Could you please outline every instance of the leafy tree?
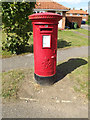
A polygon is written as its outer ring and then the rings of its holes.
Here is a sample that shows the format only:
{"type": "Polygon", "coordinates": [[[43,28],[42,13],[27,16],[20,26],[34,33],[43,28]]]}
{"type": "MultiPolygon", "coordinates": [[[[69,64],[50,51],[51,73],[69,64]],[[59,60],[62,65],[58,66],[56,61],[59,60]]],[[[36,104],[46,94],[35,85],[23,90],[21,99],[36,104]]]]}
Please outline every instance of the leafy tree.
{"type": "Polygon", "coordinates": [[[28,41],[30,37],[31,33],[30,31],[32,30],[32,26],[30,20],[28,18],[29,15],[33,13],[33,7],[35,6],[35,2],[2,2],[2,18],[3,28],[7,35],[7,37],[6,42],[3,43],[4,45],[3,49],[7,49],[7,50],[12,52],[13,53],[19,54],[25,51],[25,46],[28,45],[28,41]]]}

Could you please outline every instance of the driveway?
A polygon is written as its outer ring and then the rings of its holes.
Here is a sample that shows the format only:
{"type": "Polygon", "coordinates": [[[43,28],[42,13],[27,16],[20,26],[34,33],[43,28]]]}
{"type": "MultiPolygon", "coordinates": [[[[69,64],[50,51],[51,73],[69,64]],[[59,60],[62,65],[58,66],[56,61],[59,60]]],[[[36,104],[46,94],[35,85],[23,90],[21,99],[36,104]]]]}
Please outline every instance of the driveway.
{"type": "Polygon", "coordinates": [[[90,25],[81,25],[81,29],[82,28],[90,31],[90,25]]]}

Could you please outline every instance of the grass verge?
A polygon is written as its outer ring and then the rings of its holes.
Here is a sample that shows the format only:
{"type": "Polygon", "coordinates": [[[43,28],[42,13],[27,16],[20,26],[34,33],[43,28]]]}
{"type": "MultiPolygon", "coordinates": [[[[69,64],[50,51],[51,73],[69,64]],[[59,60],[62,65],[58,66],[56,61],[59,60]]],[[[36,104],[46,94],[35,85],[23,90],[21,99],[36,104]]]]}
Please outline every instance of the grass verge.
{"type": "Polygon", "coordinates": [[[13,70],[13,71],[2,73],[2,97],[5,98],[9,98],[7,99],[14,98],[16,99],[18,96],[18,92],[20,88],[20,86],[22,82],[23,81],[25,76],[24,75],[24,71],[22,70],[13,70]]]}
{"type": "Polygon", "coordinates": [[[71,58],[67,61],[68,60],[64,61],[63,61],[59,64],[58,64],[57,68],[58,74],[57,72],[58,77],[58,81],[59,81],[65,77],[69,80],[71,84],[69,85],[72,86],[73,90],[79,94],[81,96],[87,98],[85,97],[90,96],[90,92],[88,95],[88,59],[86,58],[71,58]]]}
{"type": "MultiPolygon", "coordinates": [[[[90,96],[89,94],[90,94],[89,92],[88,94],[88,64],[84,64],[86,65],[83,65],[79,67],[73,71],[69,74],[68,75],[69,79],[74,83],[73,86],[74,90],[77,92],[81,93],[82,96],[86,97],[90,96]]],[[[88,61],[87,58],[84,58],[84,60],[88,61]]],[[[71,67],[72,67],[72,66],[71,65],[71,67]]]]}

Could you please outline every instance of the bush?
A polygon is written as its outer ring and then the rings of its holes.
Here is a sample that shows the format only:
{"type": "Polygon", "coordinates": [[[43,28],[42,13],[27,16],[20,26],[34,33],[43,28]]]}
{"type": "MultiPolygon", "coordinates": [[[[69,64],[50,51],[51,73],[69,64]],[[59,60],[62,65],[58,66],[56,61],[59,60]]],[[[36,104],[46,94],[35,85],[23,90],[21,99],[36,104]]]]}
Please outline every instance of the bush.
{"type": "Polygon", "coordinates": [[[86,21],[86,24],[88,24],[88,21],[86,21]]]}
{"type": "Polygon", "coordinates": [[[7,50],[12,52],[13,53],[19,54],[23,52],[24,52],[26,44],[27,45],[28,45],[28,41],[30,37],[31,33],[30,31],[32,31],[32,27],[31,22],[28,18],[29,15],[33,13],[33,7],[35,6],[35,2],[2,2],[2,16],[3,30],[6,32],[7,36],[6,40],[7,41],[3,42],[3,50],[7,49],[7,50]]]}

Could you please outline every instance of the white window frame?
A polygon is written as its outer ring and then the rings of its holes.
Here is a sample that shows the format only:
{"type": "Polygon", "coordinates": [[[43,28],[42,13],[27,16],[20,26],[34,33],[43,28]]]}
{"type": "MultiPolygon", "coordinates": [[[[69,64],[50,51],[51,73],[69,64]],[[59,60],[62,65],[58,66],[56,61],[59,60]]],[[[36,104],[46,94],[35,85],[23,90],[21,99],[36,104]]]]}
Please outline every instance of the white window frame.
{"type": "Polygon", "coordinates": [[[71,16],[74,14],[70,13],[70,17],[71,16]]]}
{"type": "Polygon", "coordinates": [[[80,16],[80,14],[77,14],[77,16],[80,16]]]}

